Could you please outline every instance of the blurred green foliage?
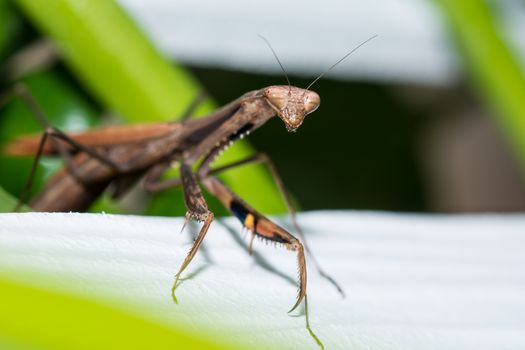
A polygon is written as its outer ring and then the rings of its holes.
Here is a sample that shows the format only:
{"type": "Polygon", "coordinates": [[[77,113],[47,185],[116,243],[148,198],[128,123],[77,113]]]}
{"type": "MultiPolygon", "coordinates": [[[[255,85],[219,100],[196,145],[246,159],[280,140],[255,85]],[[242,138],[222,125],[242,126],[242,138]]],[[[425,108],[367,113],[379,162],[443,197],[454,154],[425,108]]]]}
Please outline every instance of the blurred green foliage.
{"type": "MultiPolygon", "coordinates": [[[[2,188],[0,186],[0,213],[4,212],[8,212],[12,211],[15,207],[17,203],[17,200],[2,188]]],[[[28,207],[24,206],[19,210],[24,212],[26,211],[30,211],[28,207]]]]}
{"type": "MultiPolygon", "coordinates": [[[[124,119],[135,122],[165,120],[171,120],[181,115],[200,89],[197,81],[181,66],[169,64],[154,48],[140,30],[114,1],[100,0],[93,0],[86,2],[67,0],[48,1],[44,0],[17,0],[16,2],[33,23],[55,42],[63,59],[86,88],[109,108],[124,119]]],[[[207,112],[215,107],[210,100],[201,108],[201,112],[207,112]]]]}
{"type": "Polygon", "coordinates": [[[512,145],[525,173],[525,75],[519,64],[517,55],[513,53],[503,36],[503,28],[497,26],[496,13],[492,10],[487,1],[471,0],[440,0],[450,25],[451,33],[455,38],[462,53],[463,63],[471,78],[473,87],[479,91],[483,98],[493,110],[497,121],[506,133],[509,141],[512,145]]]}
{"type": "Polygon", "coordinates": [[[0,309],[2,313],[0,320],[0,348],[19,349],[172,349],[240,349],[241,347],[230,344],[218,344],[205,336],[171,326],[161,325],[107,306],[97,301],[82,299],[78,297],[42,289],[14,282],[0,277],[0,309]]]}
{"type": "MultiPolygon", "coordinates": [[[[74,75],[69,77],[79,82],[72,90],[83,88],[107,109],[118,114],[121,119],[130,122],[150,122],[172,120],[180,116],[202,88],[186,70],[163,59],[137,27],[114,1],[96,0],[88,3],[71,0],[43,1],[19,1],[14,1],[37,27],[54,41],[65,63],[74,75]]],[[[266,213],[279,213],[285,210],[279,194],[266,169],[260,166],[249,166],[226,173],[221,177],[236,191],[250,196],[254,206],[266,213]]],[[[163,193],[154,199],[147,213],[161,215],[182,215],[185,211],[180,190],[163,193]]],[[[245,157],[254,151],[244,140],[227,151],[216,164],[222,164],[245,157]]],[[[22,177],[17,175],[6,179],[8,190],[17,195],[17,191],[23,184],[22,177]],[[13,177],[18,178],[18,183],[13,184],[13,177]]],[[[114,212],[121,211],[105,197],[92,210],[114,212]]],[[[212,101],[208,99],[196,112],[201,115],[216,108],[212,101]]],[[[4,170],[18,174],[28,169],[26,165],[4,170]]],[[[48,116],[58,112],[49,109],[48,116]]],[[[43,105],[48,101],[38,99],[43,105]]],[[[67,130],[63,125],[53,124],[67,130]]],[[[64,69],[61,74],[69,74],[64,69]]]]}
{"type": "MultiPolygon", "coordinates": [[[[9,30],[1,30],[0,33],[0,58],[2,58],[9,39],[9,30]]],[[[4,23],[4,27],[6,27],[5,23],[8,23],[10,17],[6,2],[0,1],[0,23],[4,23]]]]}
{"type": "Polygon", "coordinates": [[[9,5],[6,0],[0,0],[0,25],[1,23],[0,32],[0,62],[3,62],[5,58],[8,53],[8,49],[11,47],[15,37],[14,33],[16,33],[18,25],[18,18],[14,16],[9,5]]]}

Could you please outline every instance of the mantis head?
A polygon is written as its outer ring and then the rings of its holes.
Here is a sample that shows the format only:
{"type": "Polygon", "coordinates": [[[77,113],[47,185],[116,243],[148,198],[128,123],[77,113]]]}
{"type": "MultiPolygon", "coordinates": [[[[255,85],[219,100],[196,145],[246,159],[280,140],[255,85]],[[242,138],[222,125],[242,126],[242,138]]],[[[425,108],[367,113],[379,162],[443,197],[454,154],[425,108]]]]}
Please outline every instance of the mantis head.
{"type": "Polygon", "coordinates": [[[271,86],[264,89],[264,96],[271,107],[275,110],[277,114],[284,122],[288,131],[293,132],[303,123],[305,116],[314,111],[320,106],[320,98],[318,94],[312,91],[292,86],[283,85],[281,86],[271,86]]]}
{"type": "Polygon", "coordinates": [[[371,37],[360,44],[345,55],[311,82],[306,89],[299,88],[291,85],[290,81],[286,72],[276,53],[266,38],[259,35],[266,43],[272,52],[283,72],[289,85],[283,85],[271,86],[264,89],[264,96],[271,107],[275,110],[277,114],[284,122],[288,131],[293,132],[301,125],[304,120],[305,116],[314,111],[319,107],[320,102],[320,98],[318,94],[309,89],[322,77],[359,48],[368,42],[374,39],[377,35],[371,37]]]}

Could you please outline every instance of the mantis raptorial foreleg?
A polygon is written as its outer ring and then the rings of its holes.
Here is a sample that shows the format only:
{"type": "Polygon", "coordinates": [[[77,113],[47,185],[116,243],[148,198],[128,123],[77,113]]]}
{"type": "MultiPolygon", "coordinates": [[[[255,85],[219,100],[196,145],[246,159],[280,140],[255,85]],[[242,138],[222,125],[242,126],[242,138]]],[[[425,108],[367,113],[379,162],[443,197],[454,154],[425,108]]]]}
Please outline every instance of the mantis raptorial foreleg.
{"type": "Polygon", "coordinates": [[[292,222],[296,231],[301,239],[307,253],[311,259],[320,275],[331,283],[343,297],[345,297],[345,293],[338,283],[328,274],[323,270],[308,245],[304,234],[298,223],[295,209],[292,203],[291,198],[272,160],[265,153],[259,153],[238,161],[222,166],[210,170],[206,167],[200,167],[206,171],[201,171],[203,174],[199,177],[204,178],[208,174],[216,174],[238,166],[240,166],[256,162],[260,162],[266,165],[283,198],[283,200],[290,214],[292,222]]]}
{"type": "MultiPolygon", "coordinates": [[[[223,205],[235,215],[251,233],[269,241],[284,245],[288,249],[297,251],[299,264],[300,278],[298,299],[292,310],[298,306],[306,294],[306,265],[303,246],[300,241],[285,230],[268,219],[248,205],[239,197],[229,189],[219,180],[210,174],[201,180],[204,185],[209,192],[220,200],[223,205]]],[[[198,185],[196,175],[191,171],[191,167],[187,164],[181,161],[181,179],[175,179],[170,185],[182,183],[186,205],[188,210],[186,220],[194,219],[205,222],[184,262],[176,275],[176,280],[172,290],[174,291],[181,274],[191,261],[198,249],[213,219],[213,214],[209,209],[198,185]]],[[[155,175],[159,175],[163,167],[159,167],[155,175]]],[[[224,170],[230,167],[223,167],[224,170]]]]}
{"type": "MultiPolygon", "coordinates": [[[[288,232],[265,217],[247,204],[219,180],[211,174],[220,172],[241,165],[262,160],[265,157],[256,155],[243,160],[223,166],[212,171],[201,181],[209,192],[220,200],[225,207],[242,222],[243,226],[252,233],[252,240],[256,236],[274,243],[283,245],[288,249],[297,252],[299,276],[299,289],[297,299],[290,312],[296,309],[304,299],[306,325],[307,329],[319,346],[324,347],[319,339],[310,327],[306,291],[307,275],[304,248],[300,241],[288,232]]],[[[187,164],[181,163],[181,178],[158,182],[157,188],[155,188],[155,182],[169,166],[169,162],[152,169],[149,175],[149,189],[164,190],[170,187],[175,187],[182,184],[188,210],[187,219],[195,218],[204,223],[191,248],[178,271],[172,289],[173,300],[177,302],[175,291],[182,273],[192,260],[201,245],[208,230],[214,218],[213,213],[209,210],[198,185],[195,174],[191,173],[191,169],[187,164]]]]}
{"type": "Polygon", "coordinates": [[[176,303],[175,291],[181,274],[189,264],[198,250],[214,218],[214,214],[209,209],[200,189],[195,176],[191,170],[191,166],[185,163],[181,163],[181,177],[185,201],[187,209],[186,220],[195,219],[204,223],[191,248],[177,273],[172,289],[172,297],[176,303]]]}
{"type": "MultiPolygon", "coordinates": [[[[293,206],[288,192],[271,159],[265,153],[259,153],[243,159],[212,169],[209,168],[208,164],[205,159],[198,173],[199,180],[205,179],[208,175],[215,175],[239,166],[260,162],[265,164],[269,169],[273,179],[277,185],[289,212],[295,229],[299,235],[307,253],[311,258],[316,268],[321,276],[329,281],[338,291],[344,297],[344,291],[334,279],[322,269],[320,265],[315,258],[307,243],[305,236],[297,221],[296,212],[293,206]]],[[[181,179],[177,178],[159,181],[158,180],[162,174],[170,165],[166,163],[158,167],[153,168],[146,176],[143,185],[146,190],[150,192],[158,192],[181,185],[181,179]]],[[[249,250],[251,254],[253,242],[253,235],[249,245],[249,250]]]]}
{"type": "Polygon", "coordinates": [[[251,207],[219,180],[213,176],[209,176],[201,181],[210,193],[220,200],[223,205],[235,216],[239,219],[245,228],[262,239],[279,244],[283,244],[288,250],[297,251],[299,272],[299,291],[296,303],[290,311],[293,311],[300,303],[306,295],[306,265],[304,255],[304,248],[300,241],[284,229],[268,219],[251,207]]]}
{"type": "Polygon", "coordinates": [[[172,295],[173,299],[177,304],[177,299],[175,295],[175,291],[179,280],[180,280],[180,276],[185,269],[190,263],[201,245],[208,230],[214,218],[214,214],[210,211],[207,216],[202,227],[193,244],[190,250],[187,254],[181,266],[175,276],[175,280],[172,287],[172,295]]]}
{"type": "Polygon", "coordinates": [[[208,191],[219,199],[226,208],[241,221],[244,227],[251,232],[253,236],[257,236],[268,241],[283,245],[289,250],[297,252],[299,279],[299,288],[296,302],[289,312],[295,310],[301,303],[304,299],[306,327],[309,333],[320,347],[324,348],[323,344],[310,327],[306,289],[307,277],[306,263],[303,246],[300,241],[284,229],[268,219],[251,207],[219,180],[215,177],[210,175],[201,181],[208,191]]]}

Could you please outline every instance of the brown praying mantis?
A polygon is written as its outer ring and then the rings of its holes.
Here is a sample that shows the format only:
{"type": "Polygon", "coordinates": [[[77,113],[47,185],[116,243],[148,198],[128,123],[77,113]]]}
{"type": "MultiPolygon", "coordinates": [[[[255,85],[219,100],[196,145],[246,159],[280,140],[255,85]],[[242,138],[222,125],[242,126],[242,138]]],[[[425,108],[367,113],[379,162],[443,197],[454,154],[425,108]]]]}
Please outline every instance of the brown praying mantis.
{"type": "MultiPolygon", "coordinates": [[[[41,137],[29,136],[19,138],[5,148],[4,152],[11,155],[24,156],[36,155],[27,184],[20,198],[19,204],[23,201],[32,183],[38,161],[42,155],[59,155],[65,160],[65,166],[50,179],[39,194],[29,204],[34,211],[85,211],[101,193],[111,186],[113,197],[117,198],[127,191],[140,179],[145,190],[152,193],[182,185],[187,212],[185,220],[197,220],[203,224],[192,246],[175,276],[172,292],[175,299],[175,290],[183,272],[191,262],[202,243],[214,218],[201,191],[199,182],[232,213],[252,235],[250,250],[255,237],[277,244],[297,253],[299,276],[299,288],[297,298],[290,312],[296,309],[304,299],[307,325],[309,332],[307,301],[307,273],[305,250],[309,254],[321,275],[333,284],[343,296],[343,291],[331,277],[324,272],[313,257],[295,217],[295,213],[290,198],[271,160],[262,153],[220,167],[212,168],[213,161],[233,143],[259,128],[271,118],[277,116],[283,121],[288,131],[293,132],[302,124],[306,116],[316,110],[320,103],[320,96],[310,89],[315,82],[374,36],[365,41],[348,53],[317,78],[305,89],[292,86],[284,69],[273,49],[265,39],[286,76],[289,85],[276,85],[249,92],[232,102],[202,118],[162,123],[109,127],[68,134],[50,125],[44,112],[27,88],[16,84],[10,93],[22,99],[45,130],[41,137]],[[282,194],[291,216],[295,228],[301,240],[270,220],[250,206],[216,177],[218,173],[239,166],[260,161],[267,165],[282,194]],[[180,178],[164,180],[161,175],[174,166],[180,166],[180,178]]],[[[196,99],[185,115],[189,116],[200,99],[196,99]]]]}

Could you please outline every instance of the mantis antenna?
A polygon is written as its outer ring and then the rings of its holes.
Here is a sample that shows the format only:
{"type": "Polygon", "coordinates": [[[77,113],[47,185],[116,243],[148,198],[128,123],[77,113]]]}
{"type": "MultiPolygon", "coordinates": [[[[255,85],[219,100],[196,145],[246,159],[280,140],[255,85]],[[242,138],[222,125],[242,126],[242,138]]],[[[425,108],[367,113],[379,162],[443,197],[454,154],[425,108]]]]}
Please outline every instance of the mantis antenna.
{"type": "Polygon", "coordinates": [[[377,37],[379,35],[374,35],[363,42],[354,48],[335,63],[315,79],[308,86],[305,90],[307,91],[320,79],[331,70],[358,49],[364,45],[377,37]]]}
{"type": "Polygon", "coordinates": [[[284,74],[287,81],[288,85],[290,88],[291,91],[291,84],[288,76],[286,71],[283,66],[275,51],[267,39],[261,35],[258,35],[261,39],[265,41],[265,42],[272,52],[277,61],[281,68],[284,74]]]}

